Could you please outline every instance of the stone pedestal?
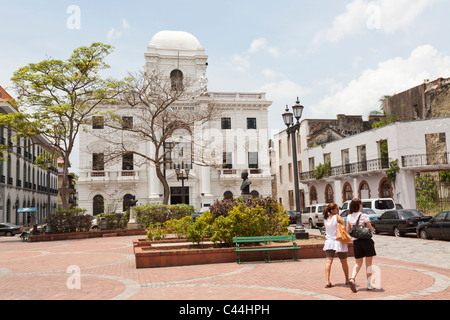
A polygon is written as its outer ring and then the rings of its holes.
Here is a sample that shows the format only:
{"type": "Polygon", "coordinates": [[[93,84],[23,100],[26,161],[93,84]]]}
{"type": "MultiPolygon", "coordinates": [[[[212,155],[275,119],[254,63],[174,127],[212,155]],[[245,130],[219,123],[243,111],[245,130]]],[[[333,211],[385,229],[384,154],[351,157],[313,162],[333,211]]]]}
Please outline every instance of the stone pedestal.
{"type": "Polygon", "coordinates": [[[130,209],[130,219],[127,225],[127,229],[139,229],[139,226],[137,222],[136,221],[136,214],[134,213],[134,209],[132,206],[130,209]]]}

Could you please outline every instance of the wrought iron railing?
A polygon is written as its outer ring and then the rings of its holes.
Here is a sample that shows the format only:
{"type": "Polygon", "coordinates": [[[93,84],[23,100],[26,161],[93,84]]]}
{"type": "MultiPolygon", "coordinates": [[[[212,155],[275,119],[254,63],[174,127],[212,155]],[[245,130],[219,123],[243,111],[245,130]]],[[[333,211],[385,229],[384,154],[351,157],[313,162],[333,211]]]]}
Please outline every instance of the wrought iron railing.
{"type": "Polygon", "coordinates": [[[420,154],[414,155],[402,156],[402,167],[419,167],[423,166],[442,165],[449,165],[448,159],[449,161],[450,152],[445,152],[447,153],[441,152],[443,153],[436,153],[420,154]]]}
{"type": "MultiPolygon", "coordinates": [[[[352,163],[331,167],[329,171],[325,170],[323,175],[321,178],[343,175],[344,174],[350,174],[375,171],[389,168],[389,160],[385,158],[379,158],[377,159],[364,161],[352,163]]],[[[306,180],[315,179],[314,171],[309,171],[300,173],[300,180],[306,180]]]]}

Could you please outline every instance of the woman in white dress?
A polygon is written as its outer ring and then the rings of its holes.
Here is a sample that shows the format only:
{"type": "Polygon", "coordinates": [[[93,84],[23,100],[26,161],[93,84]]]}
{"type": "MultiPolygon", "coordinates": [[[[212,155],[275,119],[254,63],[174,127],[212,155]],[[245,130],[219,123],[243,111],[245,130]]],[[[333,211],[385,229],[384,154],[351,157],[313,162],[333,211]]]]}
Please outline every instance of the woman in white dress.
{"type": "Polygon", "coordinates": [[[341,262],[342,268],[344,272],[345,278],[345,283],[348,284],[349,282],[349,272],[347,260],[348,254],[348,249],[347,244],[342,243],[336,239],[337,227],[338,223],[345,225],[345,222],[343,218],[339,216],[339,209],[336,204],[332,203],[327,206],[323,211],[324,221],[324,225],[326,232],[326,241],[323,249],[326,253],[326,267],[325,265],[326,288],[329,288],[333,286],[330,281],[330,276],[331,266],[336,252],[341,262]]]}

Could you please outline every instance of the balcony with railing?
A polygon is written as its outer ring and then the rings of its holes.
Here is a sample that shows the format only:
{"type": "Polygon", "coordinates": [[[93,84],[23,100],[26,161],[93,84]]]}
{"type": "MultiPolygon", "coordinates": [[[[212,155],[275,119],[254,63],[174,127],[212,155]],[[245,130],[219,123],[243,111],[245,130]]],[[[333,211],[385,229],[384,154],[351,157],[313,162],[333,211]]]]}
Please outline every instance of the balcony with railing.
{"type": "Polygon", "coordinates": [[[421,167],[444,166],[448,166],[449,164],[448,159],[449,161],[450,152],[445,152],[447,153],[441,152],[443,153],[436,153],[420,154],[404,156],[403,155],[401,159],[402,167],[410,167],[408,168],[417,167],[421,167]]]}
{"type": "MultiPolygon", "coordinates": [[[[335,177],[347,174],[357,174],[361,173],[372,172],[382,170],[389,168],[389,160],[385,158],[379,158],[377,159],[369,160],[365,161],[346,164],[326,168],[323,170],[323,174],[321,178],[335,177]]],[[[301,181],[316,179],[313,171],[299,173],[301,181]]]]}
{"type": "MultiPolygon", "coordinates": [[[[135,170],[129,170],[111,171],[107,170],[103,171],[98,171],[94,170],[86,173],[87,175],[86,179],[94,181],[98,181],[113,180],[111,181],[119,180],[123,181],[132,180],[138,180],[139,178],[139,171],[135,170]]],[[[81,176],[80,174],[80,178],[82,178],[81,176]]]]}
{"type": "Polygon", "coordinates": [[[241,176],[242,172],[246,171],[249,173],[249,177],[257,178],[260,177],[266,176],[267,174],[266,170],[265,170],[258,168],[240,169],[224,168],[220,170],[219,171],[219,175],[220,179],[237,179],[237,178],[241,179],[241,176]]]}

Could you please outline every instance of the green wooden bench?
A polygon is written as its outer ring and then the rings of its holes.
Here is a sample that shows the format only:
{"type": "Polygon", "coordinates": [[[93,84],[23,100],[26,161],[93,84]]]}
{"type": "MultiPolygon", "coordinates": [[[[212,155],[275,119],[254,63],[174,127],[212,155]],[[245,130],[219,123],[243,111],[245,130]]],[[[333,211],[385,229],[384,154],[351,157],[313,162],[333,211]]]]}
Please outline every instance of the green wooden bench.
{"type": "Polygon", "coordinates": [[[321,235],[326,235],[326,232],[324,227],[318,227],[319,230],[321,235]]]}
{"type": "Polygon", "coordinates": [[[27,231],[25,232],[22,234],[21,234],[20,238],[21,236],[22,242],[23,242],[27,241],[30,234],[31,233],[27,231]]]}
{"type": "Polygon", "coordinates": [[[277,250],[293,250],[293,257],[295,261],[299,261],[298,249],[300,249],[295,241],[296,238],[295,235],[282,235],[278,236],[268,236],[246,237],[234,237],[232,242],[236,244],[235,252],[237,253],[236,262],[240,265],[240,252],[264,251],[268,253],[265,256],[265,261],[270,263],[270,252],[277,250]],[[287,247],[283,247],[279,248],[267,246],[268,242],[282,242],[291,241],[293,246],[287,247]],[[264,243],[264,247],[254,248],[248,248],[240,246],[245,243],[264,243]]]}

